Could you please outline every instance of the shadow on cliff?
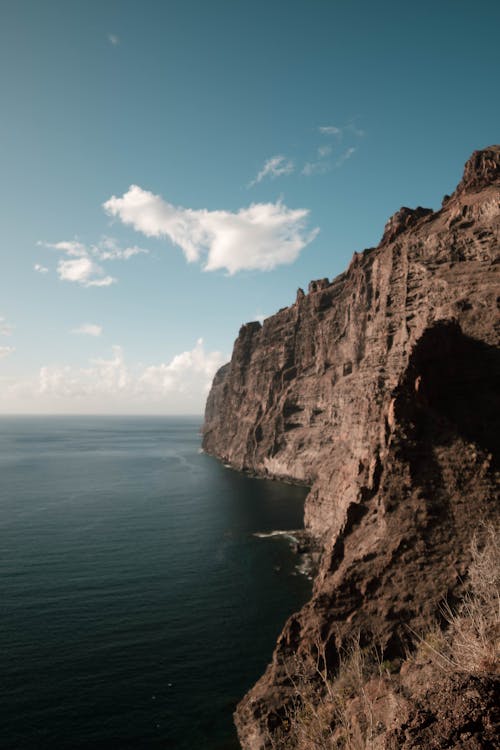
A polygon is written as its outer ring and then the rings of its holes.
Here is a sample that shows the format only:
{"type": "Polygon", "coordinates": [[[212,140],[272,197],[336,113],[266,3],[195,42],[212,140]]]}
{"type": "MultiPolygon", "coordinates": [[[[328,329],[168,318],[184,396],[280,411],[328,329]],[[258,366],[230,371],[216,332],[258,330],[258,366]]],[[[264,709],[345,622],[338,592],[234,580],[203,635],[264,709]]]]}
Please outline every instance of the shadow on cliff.
{"type": "Polygon", "coordinates": [[[409,460],[414,483],[429,491],[446,486],[437,457],[440,448],[451,446],[457,439],[476,445],[490,455],[493,464],[498,464],[500,450],[500,433],[497,428],[500,412],[500,395],[497,388],[500,378],[500,350],[467,336],[455,321],[439,321],[425,331],[412,352],[407,369],[395,394],[395,417],[405,436],[401,449],[409,460]]]}

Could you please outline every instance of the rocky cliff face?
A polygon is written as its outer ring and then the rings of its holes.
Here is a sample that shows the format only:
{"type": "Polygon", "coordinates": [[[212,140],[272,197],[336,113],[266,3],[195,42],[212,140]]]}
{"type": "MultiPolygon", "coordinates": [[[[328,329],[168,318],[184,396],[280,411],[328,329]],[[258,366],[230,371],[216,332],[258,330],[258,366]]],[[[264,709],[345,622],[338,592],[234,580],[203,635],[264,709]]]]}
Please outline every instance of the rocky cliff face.
{"type": "Polygon", "coordinates": [[[324,549],[311,601],[286,624],[266,673],[237,708],[236,721],[243,749],[266,748],[293,692],[293,672],[320,647],[331,673],[338,669],[342,648],[355,630],[364,645],[376,641],[386,658],[399,659],[407,645],[409,632],[425,631],[444,599],[458,597],[469,567],[471,530],[497,514],[499,439],[499,310],[500,146],[473,153],[455,193],[444,199],[441,210],[401,208],[388,222],[379,246],[355,254],[347,271],[335,279],[310,282],[307,294],[298,289],[296,303],[264,321],[242,326],[230,362],[217,373],[207,403],[204,430],[204,449],[240,470],[310,485],[305,511],[305,524],[324,549]]]}

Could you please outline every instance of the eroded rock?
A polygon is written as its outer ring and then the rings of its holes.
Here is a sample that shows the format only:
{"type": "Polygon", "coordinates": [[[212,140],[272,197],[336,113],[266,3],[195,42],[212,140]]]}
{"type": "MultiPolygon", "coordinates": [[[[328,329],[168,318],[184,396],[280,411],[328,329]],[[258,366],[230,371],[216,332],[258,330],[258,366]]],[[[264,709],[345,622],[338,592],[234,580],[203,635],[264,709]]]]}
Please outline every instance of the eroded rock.
{"type": "Polygon", "coordinates": [[[439,211],[402,209],[389,221],[380,246],[355,255],[347,271],[336,279],[311,282],[307,296],[300,290],[295,303],[263,322],[243,325],[230,362],[217,373],[206,405],[203,448],[239,470],[310,485],[305,511],[305,527],[319,540],[323,551],[311,601],[285,625],[266,673],[237,707],[236,722],[243,749],[256,750],[269,746],[269,738],[293,691],[290,675],[300,657],[307,661],[319,640],[328,658],[328,668],[335,672],[342,648],[355,631],[366,645],[376,641],[391,659],[403,656],[410,628],[419,632],[430,623],[444,598],[459,597],[469,562],[471,531],[483,520],[497,517],[498,509],[499,317],[500,146],[475,152],[466,165],[463,180],[439,211]]]}

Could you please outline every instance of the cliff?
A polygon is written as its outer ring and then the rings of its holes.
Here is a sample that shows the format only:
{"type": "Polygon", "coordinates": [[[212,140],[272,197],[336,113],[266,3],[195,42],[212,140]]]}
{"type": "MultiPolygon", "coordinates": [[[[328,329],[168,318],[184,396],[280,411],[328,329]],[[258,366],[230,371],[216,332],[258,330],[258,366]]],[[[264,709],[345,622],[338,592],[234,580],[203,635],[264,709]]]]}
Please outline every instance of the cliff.
{"type": "MultiPolygon", "coordinates": [[[[264,321],[242,326],[230,362],[218,371],[207,401],[203,443],[205,450],[240,470],[310,485],[305,508],[305,525],[323,549],[311,601],[286,623],[267,671],[238,707],[235,719],[243,749],[271,747],[272,737],[283,731],[296,695],[297,676],[319,661],[328,675],[338,675],[344,651],[356,633],[363,650],[375,644],[384,661],[402,660],[409,648],[409,633],[426,633],[445,602],[460,601],[470,566],[472,532],[498,516],[499,310],[500,145],[475,152],[465,166],[464,176],[452,196],[446,196],[440,210],[402,208],[388,221],[380,244],[354,256],[346,272],[335,279],[310,282],[307,294],[298,289],[296,303],[264,321]]],[[[390,747],[389,732],[411,717],[411,690],[406,684],[407,706],[381,721],[379,747],[390,747]]],[[[283,746],[309,747],[302,741],[283,746]]]]}

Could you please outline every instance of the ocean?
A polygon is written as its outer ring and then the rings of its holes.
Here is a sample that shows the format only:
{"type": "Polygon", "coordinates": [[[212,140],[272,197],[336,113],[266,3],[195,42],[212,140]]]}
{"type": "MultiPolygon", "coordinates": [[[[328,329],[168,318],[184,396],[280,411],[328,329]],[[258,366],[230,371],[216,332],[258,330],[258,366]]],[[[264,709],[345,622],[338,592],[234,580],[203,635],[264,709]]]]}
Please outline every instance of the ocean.
{"type": "Polygon", "coordinates": [[[298,571],[297,560],[284,536],[264,536],[273,530],[296,529],[302,525],[305,488],[250,478],[229,469],[200,451],[200,418],[126,417],[2,417],[0,423],[0,747],[19,750],[120,749],[231,750],[238,747],[232,721],[233,707],[266,668],[276,639],[287,617],[299,608],[309,595],[312,582],[298,571]]]}

